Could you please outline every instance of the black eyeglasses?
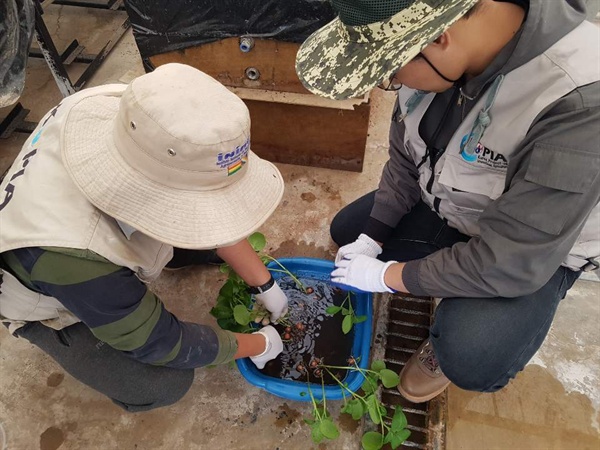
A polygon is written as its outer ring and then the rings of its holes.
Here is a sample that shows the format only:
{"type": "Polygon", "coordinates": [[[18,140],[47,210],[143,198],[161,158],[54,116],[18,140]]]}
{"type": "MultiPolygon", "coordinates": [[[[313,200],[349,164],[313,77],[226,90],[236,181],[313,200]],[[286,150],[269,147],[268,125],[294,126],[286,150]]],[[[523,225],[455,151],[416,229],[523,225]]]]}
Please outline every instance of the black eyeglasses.
{"type": "Polygon", "coordinates": [[[387,80],[382,81],[381,83],[377,85],[377,89],[378,88],[385,91],[396,91],[400,89],[403,85],[401,84],[394,84],[394,79],[397,71],[394,71],[387,80]]]}

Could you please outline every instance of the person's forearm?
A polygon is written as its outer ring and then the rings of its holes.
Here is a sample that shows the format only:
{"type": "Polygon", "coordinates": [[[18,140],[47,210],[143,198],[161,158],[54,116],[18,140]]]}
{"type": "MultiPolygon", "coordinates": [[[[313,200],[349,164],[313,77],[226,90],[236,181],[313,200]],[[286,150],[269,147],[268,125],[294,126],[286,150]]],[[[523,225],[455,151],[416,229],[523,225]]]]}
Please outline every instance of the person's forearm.
{"type": "Polygon", "coordinates": [[[266,340],[264,336],[260,334],[246,334],[234,333],[237,340],[238,348],[234,358],[237,359],[251,356],[255,356],[259,355],[265,351],[266,345],[266,340]]]}
{"type": "Polygon", "coordinates": [[[234,245],[217,249],[217,253],[249,286],[260,286],[264,284],[269,280],[271,276],[263,263],[247,240],[243,240],[234,245]]]}
{"type": "Polygon", "coordinates": [[[395,291],[409,293],[402,280],[402,274],[405,263],[397,263],[391,265],[387,270],[384,275],[384,283],[389,287],[395,290],[395,291]]]}

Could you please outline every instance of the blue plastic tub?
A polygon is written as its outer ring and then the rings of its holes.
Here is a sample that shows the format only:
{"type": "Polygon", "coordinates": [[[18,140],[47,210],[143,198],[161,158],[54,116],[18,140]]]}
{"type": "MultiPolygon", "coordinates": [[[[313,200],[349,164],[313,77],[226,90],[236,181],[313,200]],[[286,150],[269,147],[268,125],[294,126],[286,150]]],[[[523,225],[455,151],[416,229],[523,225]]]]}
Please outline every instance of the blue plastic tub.
{"type": "MultiPolygon", "coordinates": [[[[249,383],[265,390],[270,393],[283,398],[300,401],[310,401],[306,382],[279,379],[262,374],[248,358],[236,360],[241,373],[249,383]]],[[[354,326],[354,340],[351,354],[358,360],[360,368],[367,368],[369,359],[372,323],[372,293],[357,293],[355,309],[357,315],[367,315],[367,320],[354,326]]],[[[334,268],[334,262],[326,260],[311,258],[288,258],[279,260],[289,271],[299,278],[307,278],[322,281],[328,281],[331,272],[334,268]]],[[[364,381],[364,377],[357,371],[348,371],[344,382],[348,384],[348,388],[354,391],[358,390],[364,381]]],[[[327,399],[342,399],[344,395],[340,386],[325,386],[325,392],[327,399]]],[[[322,385],[311,383],[312,394],[317,398],[322,398],[322,385]]],[[[275,272],[272,276],[276,279],[280,278],[283,274],[275,272]]],[[[274,268],[279,267],[274,263],[269,263],[268,268],[274,268]]]]}

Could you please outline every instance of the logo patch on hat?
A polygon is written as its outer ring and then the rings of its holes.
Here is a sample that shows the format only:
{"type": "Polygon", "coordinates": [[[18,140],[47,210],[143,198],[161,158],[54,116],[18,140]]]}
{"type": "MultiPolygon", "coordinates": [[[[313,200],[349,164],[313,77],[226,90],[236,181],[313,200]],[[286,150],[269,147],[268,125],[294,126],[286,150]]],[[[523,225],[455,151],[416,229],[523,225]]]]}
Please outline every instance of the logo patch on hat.
{"type": "Polygon", "coordinates": [[[236,147],[233,151],[226,153],[218,153],[217,158],[216,165],[223,169],[227,169],[227,176],[230,176],[238,172],[248,161],[248,152],[250,148],[250,139],[247,139],[243,144],[236,147]]]}
{"type": "Polygon", "coordinates": [[[238,161],[229,166],[228,167],[228,176],[232,175],[239,171],[243,166],[243,165],[247,163],[247,156],[244,156],[238,161]]]}

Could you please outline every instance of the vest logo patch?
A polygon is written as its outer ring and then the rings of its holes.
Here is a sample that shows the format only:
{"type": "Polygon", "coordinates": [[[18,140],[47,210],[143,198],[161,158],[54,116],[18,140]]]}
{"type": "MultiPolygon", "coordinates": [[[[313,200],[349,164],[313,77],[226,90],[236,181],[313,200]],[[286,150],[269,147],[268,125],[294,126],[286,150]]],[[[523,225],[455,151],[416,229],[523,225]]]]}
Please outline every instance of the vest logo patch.
{"type": "Polygon", "coordinates": [[[464,151],[465,145],[469,138],[469,135],[465,135],[461,142],[461,149],[460,154],[463,159],[464,160],[470,163],[474,163],[486,166],[495,169],[507,170],[508,165],[508,161],[504,155],[498,152],[496,152],[486,147],[479,141],[476,146],[473,154],[469,154],[464,151]]]}
{"type": "Polygon", "coordinates": [[[6,207],[13,197],[15,189],[14,181],[25,174],[26,168],[39,149],[31,147],[37,144],[42,134],[44,127],[49,120],[55,117],[57,111],[61,104],[60,102],[50,113],[34,136],[30,144],[31,151],[24,155],[21,161],[21,169],[12,175],[8,183],[4,189],[4,197],[0,204],[0,212],[6,207]]]}
{"type": "Polygon", "coordinates": [[[12,176],[9,181],[4,190],[4,197],[0,206],[0,211],[2,211],[8,204],[12,198],[14,193],[15,187],[13,181],[24,174],[27,166],[29,163],[31,158],[37,153],[37,148],[28,153],[22,158],[22,162],[21,169],[14,174],[12,176]]]}

